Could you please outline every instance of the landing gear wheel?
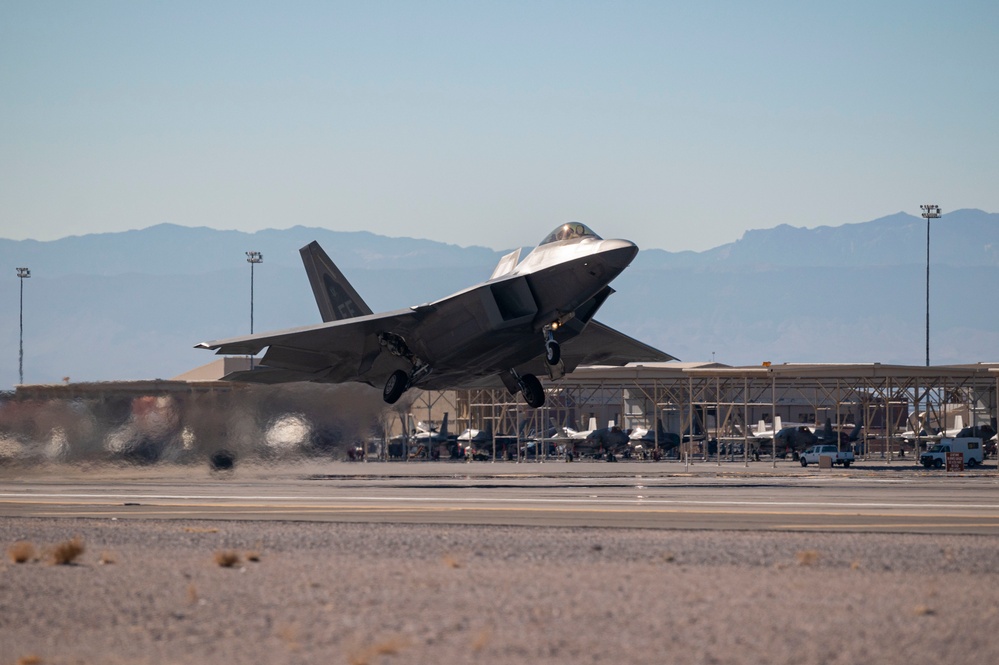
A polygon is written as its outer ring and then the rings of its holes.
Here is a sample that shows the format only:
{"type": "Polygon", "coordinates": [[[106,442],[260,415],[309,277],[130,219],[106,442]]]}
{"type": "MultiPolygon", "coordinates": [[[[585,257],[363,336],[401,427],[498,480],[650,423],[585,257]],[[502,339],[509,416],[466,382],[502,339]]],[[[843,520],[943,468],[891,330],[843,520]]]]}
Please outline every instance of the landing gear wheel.
{"type": "Polygon", "coordinates": [[[396,370],[391,374],[387,380],[383,390],[383,397],[385,402],[389,404],[394,404],[400,398],[407,388],[408,378],[407,373],[401,370],[396,370]]]}
{"type": "Polygon", "coordinates": [[[553,339],[549,339],[545,344],[546,361],[548,365],[556,365],[559,363],[561,355],[560,346],[558,342],[553,339]]]}
{"type": "Polygon", "coordinates": [[[539,379],[535,376],[531,374],[526,374],[521,377],[521,383],[522,393],[528,405],[533,408],[539,408],[544,405],[546,398],[545,392],[539,379]]]}

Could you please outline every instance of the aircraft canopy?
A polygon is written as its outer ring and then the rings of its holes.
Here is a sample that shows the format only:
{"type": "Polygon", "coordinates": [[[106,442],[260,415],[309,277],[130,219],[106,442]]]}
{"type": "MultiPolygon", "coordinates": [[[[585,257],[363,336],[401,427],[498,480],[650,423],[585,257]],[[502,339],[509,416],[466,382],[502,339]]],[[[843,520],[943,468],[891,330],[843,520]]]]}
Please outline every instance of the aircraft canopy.
{"type": "Polygon", "coordinates": [[[570,222],[561,225],[552,231],[538,246],[565,240],[572,240],[582,238],[590,238],[600,240],[601,238],[588,227],[584,224],[577,222],[570,222]]]}

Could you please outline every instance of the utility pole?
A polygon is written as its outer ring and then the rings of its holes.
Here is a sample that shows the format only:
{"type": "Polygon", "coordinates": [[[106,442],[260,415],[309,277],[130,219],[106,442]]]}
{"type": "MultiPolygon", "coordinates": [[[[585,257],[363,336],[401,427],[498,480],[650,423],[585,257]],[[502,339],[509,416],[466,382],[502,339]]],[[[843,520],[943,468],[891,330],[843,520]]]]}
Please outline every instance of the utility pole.
{"type": "Polygon", "coordinates": [[[20,304],[19,327],[19,384],[23,385],[24,381],[23,366],[23,295],[24,279],[31,277],[30,269],[26,267],[16,267],[17,275],[20,281],[20,304]]]}
{"type": "Polygon", "coordinates": [[[263,259],[262,253],[255,251],[246,251],[247,261],[251,265],[250,296],[250,333],[253,334],[254,330],[254,266],[257,264],[262,263],[263,259]]]}
{"type": "Polygon", "coordinates": [[[930,310],[929,305],[930,281],[930,221],[940,217],[940,206],[933,204],[924,204],[920,206],[923,211],[921,216],[926,219],[926,323],[926,366],[930,367],[930,344],[929,340],[930,326],[930,310]]]}
{"type": "MultiPolygon", "coordinates": [[[[250,293],[250,334],[252,335],[254,331],[254,268],[256,264],[262,263],[263,259],[262,253],[257,251],[247,251],[245,253],[251,268],[250,293]]],[[[250,369],[253,369],[253,355],[249,356],[250,369]]]]}

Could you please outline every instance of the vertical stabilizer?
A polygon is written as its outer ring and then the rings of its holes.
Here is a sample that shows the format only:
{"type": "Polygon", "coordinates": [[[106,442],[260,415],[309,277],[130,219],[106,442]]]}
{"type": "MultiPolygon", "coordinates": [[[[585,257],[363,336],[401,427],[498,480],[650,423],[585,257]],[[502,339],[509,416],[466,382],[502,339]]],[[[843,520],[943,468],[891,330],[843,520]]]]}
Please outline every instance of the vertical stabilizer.
{"type": "Polygon", "coordinates": [[[314,241],[299,250],[324,323],[328,322],[373,314],[371,310],[316,241],[314,241]]]}
{"type": "Polygon", "coordinates": [[[502,257],[498,263],[490,277],[491,280],[505,275],[513,271],[518,263],[521,250],[520,247],[512,252],[502,257]]]}
{"type": "Polygon", "coordinates": [[[959,414],[954,416],[954,425],[953,429],[957,430],[958,432],[964,428],[964,424],[963,415],[959,414]]]}

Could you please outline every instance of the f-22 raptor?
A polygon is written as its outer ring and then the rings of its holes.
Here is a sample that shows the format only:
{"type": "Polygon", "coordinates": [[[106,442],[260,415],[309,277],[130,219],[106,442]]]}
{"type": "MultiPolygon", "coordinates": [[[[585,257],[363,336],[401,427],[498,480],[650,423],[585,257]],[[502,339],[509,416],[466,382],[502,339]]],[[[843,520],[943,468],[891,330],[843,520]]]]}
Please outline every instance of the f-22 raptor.
{"type": "Polygon", "coordinates": [[[437,301],[375,315],[316,241],[300,250],[324,324],[200,343],[196,346],[222,354],[254,356],[267,349],[255,368],[227,375],[224,379],[265,383],[304,381],[336,383],[361,382],[383,387],[383,400],[392,405],[411,387],[434,390],[473,387],[506,387],[511,394],[521,393],[529,406],[536,408],[545,404],[546,392],[537,376],[541,374],[555,381],[582,364],[624,365],[636,361],[667,361],[675,358],[595,321],[592,317],[614,291],[607,285],[631,263],[639,249],[628,240],[601,238],[582,222],[561,224],[521,261],[520,248],[502,257],[488,280],[437,301]]]}

